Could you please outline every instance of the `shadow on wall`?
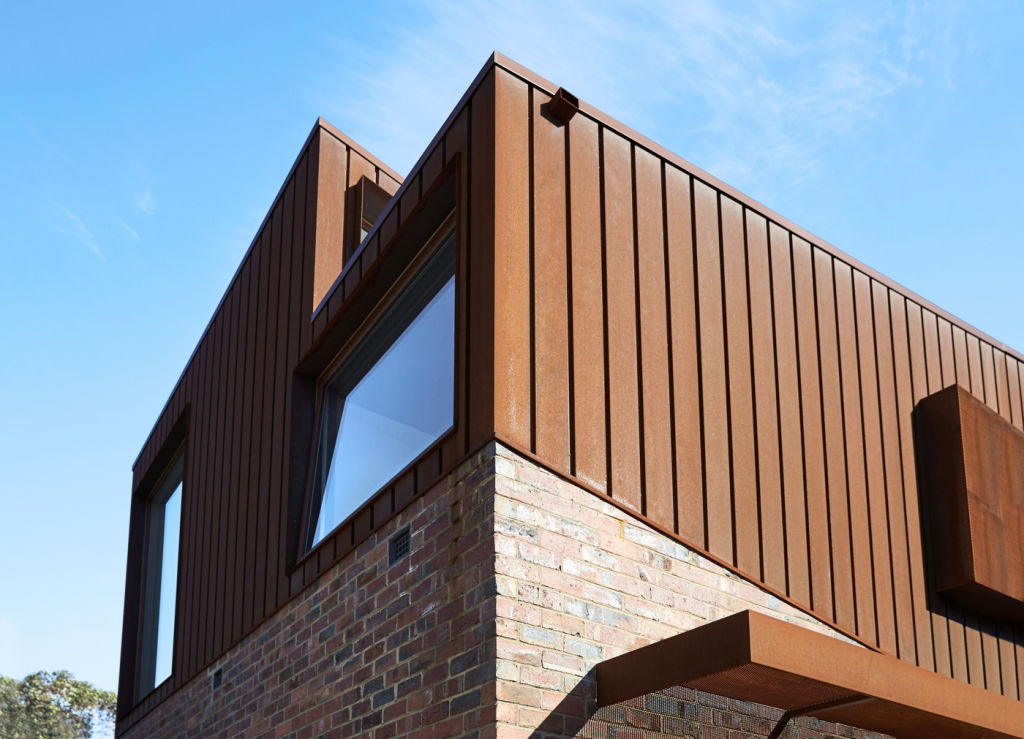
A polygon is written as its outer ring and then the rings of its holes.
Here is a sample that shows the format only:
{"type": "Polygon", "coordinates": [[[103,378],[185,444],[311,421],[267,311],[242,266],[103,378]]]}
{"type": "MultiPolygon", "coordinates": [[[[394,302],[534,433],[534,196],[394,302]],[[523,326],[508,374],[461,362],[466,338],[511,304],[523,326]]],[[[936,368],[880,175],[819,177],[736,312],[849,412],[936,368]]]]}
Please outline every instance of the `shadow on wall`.
{"type": "MultiPolygon", "coordinates": [[[[596,669],[591,669],[534,730],[530,739],[554,739],[564,737],[579,737],[589,739],[637,739],[648,736],[669,737],[684,737],[727,736],[732,739],[768,736],[782,717],[784,711],[774,707],[732,699],[679,686],[597,709],[596,669]]],[[[781,737],[806,739],[887,739],[883,735],[808,717],[790,720],[781,737]]]]}
{"type": "MultiPolygon", "coordinates": [[[[954,476],[949,470],[950,459],[964,458],[961,436],[959,409],[952,411],[949,406],[936,405],[936,401],[954,398],[951,386],[918,402],[912,413],[918,498],[918,514],[921,525],[921,554],[924,565],[925,606],[928,612],[940,615],[946,623],[939,622],[941,641],[950,640],[950,649],[936,652],[936,671],[963,680],[977,683],[985,678],[964,655],[969,655],[972,649],[971,640],[976,645],[980,640],[995,641],[1011,644],[1008,654],[1019,652],[1024,643],[1024,632],[1013,627],[1013,618],[998,619],[988,618],[943,595],[939,590],[937,567],[944,546],[949,546],[932,517],[939,510],[943,518],[954,515],[950,504],[942,498],[937,488],[954,476]],[[947,444],[947,448],[937,449],[937,439],[947,444]]],[[[993,435],[992,424],[999,426],[1006,422],[993,415],[986,432],[993,435]]],[[[967,485],[961,478],[954,484],[967,485]]]]}
{"type": "MultiPolygon", "coordinates": [[[[592,717],[596,715],[597,695],[596,666],[586,673],[573,688],[540,724],[531,735],[531,739],[545,739],[559,737],[586,736],[615,736],[607,733],[597,734],[586,733],[592,717]]],[[[602,709],[601,713],[609,709],[602,709]]]]}

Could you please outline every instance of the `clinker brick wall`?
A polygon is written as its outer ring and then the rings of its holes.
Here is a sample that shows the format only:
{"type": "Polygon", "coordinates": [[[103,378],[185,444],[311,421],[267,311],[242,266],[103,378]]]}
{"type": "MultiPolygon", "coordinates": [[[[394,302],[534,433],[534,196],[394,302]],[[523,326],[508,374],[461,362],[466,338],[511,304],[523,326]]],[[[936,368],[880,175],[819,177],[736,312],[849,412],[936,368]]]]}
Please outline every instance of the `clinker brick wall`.
{"type": "MultiPolygon", "coordinates": [[[[501,445],[492,444],[411,505],[190,682],[143,717],[129,714],[118,725],[118,734],[127,737],[430,737],[649,737],[684,736],[729,739],[766,736],[782,711],[676,687],[594,712],[594,666],[602,660],[743,609],[758,610],[843,639],[826,626],[589,493],[557,477],[501,445]],[[411,530],[411,553],[389,568],[388,540],[408,524],[411,530]]],[[[799,718],[784,736],[801,738],[869,736],[848,728],[799,718]]]]}
{"type": "Polygon", "coordinates": [[[131,726],[122,721],[117,732],[132,737],[295,737],[401,736],[443,738],[474,734],[481,726],[494,726],[493,593],[493,456],[478,453],[447,479],[423,495],[197,677],[131,726]],[[411,526],[411,553],[389,568],[388,540],[407,525],[411,526]],[[214,674],[220,670],[222,683],[213,689],[214,674]]]}
{"type": "MultiPolygon", "coordinates": [[[[742,610],[756,610],[843,640],[850,641],[821,622],[664,535],[603,500],[499,445],[496,450],[495,498],[497,708],[498,734],[500,738],[561,736],[608,737],[649,737],[682,736],[736,739],[768,735],[783,711],[677,687],[593,712],[596,702],[595,665],[606,659],[742,610]]],[[[834,736],[876,736],[867,733],[807,718],[793,721],[783,736],[805,739],[834,736]]]]}

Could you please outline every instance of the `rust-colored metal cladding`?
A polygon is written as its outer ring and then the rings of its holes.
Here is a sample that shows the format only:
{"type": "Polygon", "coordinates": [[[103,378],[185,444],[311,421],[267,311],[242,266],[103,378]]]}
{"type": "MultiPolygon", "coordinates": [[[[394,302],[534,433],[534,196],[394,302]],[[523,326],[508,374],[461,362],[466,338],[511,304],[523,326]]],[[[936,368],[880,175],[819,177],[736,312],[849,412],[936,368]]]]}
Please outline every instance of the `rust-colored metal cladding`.
{"type": "MultiPolygon", "coordinates": [[[[402,198],[410,206],[399,210],[392,194],[405,195],[399,176],[322,119],[316,123],[134,465],[132,517],[119,691],[119,732],[187,682],[381,524],[454,465],[493,428],[491,402],[475,403],[478,422],[468,423],[468,357],[492,357],[483,345],[493,339],[493,322],[485,320],[493,300],[485,280],[476,277],[471,298],[461,271],[456,323],[458,358],[457,434],[443,437],[367,502],[307,556],[296,562],[296,541],[311,440],[316,376],[377,306],[418,251],[455,208],[457,198],[470,198],[469,108],[478,99],[475,120],[493,128],[493,83],[489,94],[485,68],[429,149],[433,177],[425,183],[414,170],[417,199],[402,198]],[[184,443],[186,458],[181,530],[181,552],[172,677],[143,697],[136,687],[141,547],[145,538],[145,501],[170,452],[184,443]],[[366,240],[341,259],[346,230],[364,226],[380,210],[366,240]],[[469,352],[466,337],[470,298],[475,304],[479,351],[469,352]],[[360,209],[346,208],[346,194],[354,184],[363,188],[360,209]],[[392,237],[380,245],[381,221],[392,217],[392,237]],[[471,426],[477,437],[464,436],[471,426]]],[[[476,193],[492,190],[493,162],[478,155],[476,193]]],[[[470,220],[463,204],[457,261],[468,267],[466,224],[470,220]]],[[[493,151],[493,134],[478,131],[476,145],[481,151],[493,151]]],[[[476,395],[487,392],[489,370],[478,374],[476,395]]],[[[474,267],[487,269],[486,254],[480,254],[474,267]]],[[[486,218],[475,218],[476,228],[487,229],[486,218]]]]}
{"type": "MultiPolygon", "coordinates": [[[[491,251],[499,280],[493,273],[487,277],[494,283],[494,315],[503,317],[492,326],[482,325],[479,330],[494,335],[494,376],[493,405],[501,410],[501,417],[495,419],[509,442],[530,446],[533,421],[532,353],[530,289],[530,181],[529,177],[530,135],[529,86],[510,75],[496,70],[494,77],[495,98],[489,102],[494,110],[492,166],[495,173],[490,234],[493,241],[493,250],[479,249],[480,254],[491,251]]],[[[475,189],[470,197],[489,195],[475,189]]],[[[473,281],[470,292],[475,292],[479,286],[473,281]]],[[[476,326],[476,314],[470,316],[476,326]]]]}
{"type": "Polygon", "coordinates": [[[604,291],[602,270],[601,209],[598,126],[590,119],[581,115],[568,128],[568,182],[570,249],[569,260],[572,266],[572,292],[569,306],[573,325],[571,354],[573,372],[571,386],[588,389],[573,394],[573,417],[575,428],[573,463],[576,477],[606,492],[607,458],[605,342],[604,291]]]}
{"type": "Polygon", "coordinates": [[[553,126],[540,114],[545,104],[543,94],[531,95],[530,119],[533,147],[538,164],[531,180],[531,198],[535,203],[530,238],[532,246],[532,346],[535,405],[533,437],[537,452],[562,473],[570,473],[570,385],[569,314],[567,296],[565,157],[565,133],[563,128],[553,126]]]}
{"type": "MultiPolygon", "coordinates": [[[[638,391],[639,387],[638,345],[637,328],[633,193],[631,143],[625,138],[605,129],[602,139],[602,155],[606,280],[606,319],[609,414],[609,484],[611,496],[638,513],[642,510],[641,488],[642,472],[641,426],[638,391]]],[[[586,388],[576,388],[576,392],[587,392],[586,388]]]]}
{"type": "Polygon", "coordinates": [[[597,666],[598,702],[599,708],[674,686],[683,686],[784,709],[791,716],[804,715],[909,739],[974,739],[981,736],[997,739],[1024,738],[1024,703],[950,679],[883,654],[758,613],[747,610],[602,662],[597,666]]]}
{"type": "MultiPolygon", "coordinates": [[[[351,215],[345,219],[345,237],[342,263],[346,263],[360,243],[364,235],[371,229],[389,202],[393,193],[378,185],[365,174],[360,174],[355,184],[348,187],[346,195],[346,212],[351,215]]],[[[357,170],[353,165],[352,175],[357,170]]]]}
{"type": "Polygon", "coordinates": [[[583,102],[569,125],[560,125],[546,111],[524,118],[525,101],[550,101],[559,87],[500,56],[496,58],[495,219],[496,267],[494,425],[496,438],[630,510],[690,546],[862,641],[908,661],[1015,697],[1024,671],[1022,636],[979,614],[968,616],[929,595],[913,446],[912,403],[960,377],[977,383],[989,404],[1012,417],[1022,406],[1018,355],[583,102]],[[550,337],[563,335],[558,322],[568,322],[568,428],[551,411],[565,406],[566,358],[550,337]],[[565,245],[566,267],[544,268],[565,245]],[[531,263],[515,280],[510,266],[531,263]]]}
{"type": "Polygon", "coordinates": [[[348,193],[350,187],[357,185],[362,177],[379,185],[386,202],[397,190],[393,177],[399,176],[321,119],[317,125],[323,133],[317,137],[318,164],[316,168],[317,178],[314,190],[316,226],[312,268],[313,308],[317,307],[330,290],[332,285],[347,264],[355,247],[348,248],[351,238],[345,231],[357,228],[362,216],[361,203],[354,203],[348,193]]]}
{"type": "MultiPolygon", "coordinates": [[[[440,479],[495,440],[853,639],[916,666],[1019,700],[1024,682],[1024,560],[1024,358],[541,77],[495,53],[486,63],[404,180],[325,121],[318,119],[134,465],[119,708],[119,732],[212,664],[440,479]],[[303,547],[318,410],[318,383],[379,316],[438,238],[455,233],[454,426],[309,551],[303,547]],[[147,500],[172,451],[185,449],[173,678],[140,698],[136,680],[147,500]],[[956,382],[963,388],[921,400],[956,382]]],[[[848,710],[884,725],[898,695],[827,710],[838,721],[848,710]]],[[[805,676],[793,678],[801,700],[824,702],[849,692],[815,689],[805,676]]],[[[695,656],[694,660],[739,658],[726,639],[723,654],[695,656]]],[[[941,683],[936,693],[986,705],[941,683]]]]}
{"type": "Polygon", "coordinates": [[[1024,616],[1024,561],[1020,560],[1024,545],[1024,434],[958,384],[922,399],[915,412],[919,465],[926,492],[925,505],[931,525],[931,555],[935,562],[934,585],[937,590],[958,601],[968,612],[985,613],[999,619],[1020,621],[1024,616]]]}

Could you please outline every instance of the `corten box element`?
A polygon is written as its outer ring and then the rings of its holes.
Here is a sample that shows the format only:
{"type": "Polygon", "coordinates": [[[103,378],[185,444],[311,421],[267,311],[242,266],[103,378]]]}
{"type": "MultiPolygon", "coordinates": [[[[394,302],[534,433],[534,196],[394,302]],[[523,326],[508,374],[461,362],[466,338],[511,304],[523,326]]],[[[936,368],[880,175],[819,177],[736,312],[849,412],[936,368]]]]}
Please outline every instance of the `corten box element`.
{"type": "Polygon", "coordinates": [[[931,523],[931,555],[934,566],[934,588],[961,603],[967,611],[984,613],[1002,620],[1024,619],[1024,566],[1020,557],[1024,543],[1024,434],[957,384],[923,399],[915,411],[919,463],[924,489],[924,505],[931,523]]]}

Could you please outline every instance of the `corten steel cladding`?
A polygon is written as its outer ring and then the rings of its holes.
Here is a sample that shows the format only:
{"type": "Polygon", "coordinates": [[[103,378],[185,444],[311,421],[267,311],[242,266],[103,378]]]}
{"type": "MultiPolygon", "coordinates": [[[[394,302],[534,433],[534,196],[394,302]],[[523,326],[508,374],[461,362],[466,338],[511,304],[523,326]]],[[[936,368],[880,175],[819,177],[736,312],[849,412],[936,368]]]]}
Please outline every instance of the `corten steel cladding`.
{"type": "Polygon", "coordinates": [[[983,611],[998,619],[1019,621],[1024,619],[1024,529],[1024,435],[960,386],[954,385],[921,401],[915,411],[921,476],[926,483],[924,505],[928,511],[931,525],[930,553],[935,563],[935,589],[962,603],[965,609],[983,611]]]}
{"type": "Polygon", "coordinates": [[[466,457],[493,436],[493,263],[486,248],[469,258],[468,243],[493,243],[493,174],[494,66],[489,62],[475,80],[405,180],[324,120],[318,120],[136,461],[120,679],[119,731],[185,684],[466,457]],[[315,413],[316,378],[386,297],[426,242],[453,222],[457,237],[456,388],[455,429],[430,447],[395,478],[308,554],[297,551],[315,413]],[[173,677],[140,701],[134,688],[140,577],[136,563],[144,534],[145,482],[169,445],[178,445],[184,409],[190,410],[187,433],[179,591],[173,677]],[[349,257],[343,253],[347,225],[346,193],[364,177],[393,195],[367,236],[349,257]],[[482,215],[470,219],[470,205],[482,215]]]}
{"type": "Polygon", "coordinates": [[[979,736],[1007,739],[1024,737],[1024,703],[947,678],[876,652],[756,612],[744,611],[605,661],[597,666],[598,706],[606,706],[678,685],[784,709],[792,715],[804,715],[912,739],[973,739],[979,736]]]}
{"type": "Polygon", "coordinates": [[[315,126],[135,463],[120,688],[120,714],[140,715],[203,670],[468,455],[495,438],[860,641],[914,664],[1015,698],[1024,682],[1024,636],[1002,621],[928,598],[910,411],[919,400],[957,381],[1018,429],[1023,429],[1020,356],[564,91],[548,109],[559,88],[498,54],[486,63],[405,180],[322,120],[315,126]],[[456,427],[320,544],[307,554],[297,547],[312,441],[317,377],[377,307],[436,228],[451,223],[456,231],[456,427]],[[186,457],[173,677],[136,706],[134,681],[146,481],[182,440],[186,457]],[[346,192],[364,176],[392,196],[366,237],[346,259],[346,192]]]}
{"type": "Polygon", "coordinates": [[[546,112],[558,88],[505,59],[495,69],[494,330],[494,430],[499,440],[872,647],[916,665],[1016,698],[1024,675],[1024,640],[1009,624],[929,596],[911,414],[917,401],[959,379],[1007,421],[1022,429],[1021,357],[828,244],[582,102],[569,123],[554,124],[546,112]]]}

